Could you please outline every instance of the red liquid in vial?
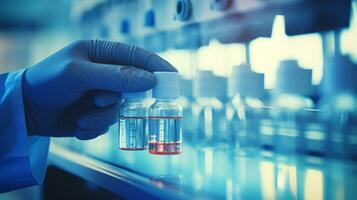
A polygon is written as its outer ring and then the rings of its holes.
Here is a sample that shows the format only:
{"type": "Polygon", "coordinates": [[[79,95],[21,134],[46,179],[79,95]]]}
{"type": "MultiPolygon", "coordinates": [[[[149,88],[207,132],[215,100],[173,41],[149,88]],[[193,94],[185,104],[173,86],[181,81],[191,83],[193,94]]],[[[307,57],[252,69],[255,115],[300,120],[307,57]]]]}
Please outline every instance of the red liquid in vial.
{"type": "Polygon", "coordinates": [[[146,150],[146,148],[119,148],[120,150],[133,151],[137,151],[146,150]]]}
{"type": "Polygon", "coordinates": [[[182,142],[172,142],[168,143],[160,142],[149,142],[149,151],[151,154],[166,155],[171,155],[180,154],[182,151],[182,142]]]}

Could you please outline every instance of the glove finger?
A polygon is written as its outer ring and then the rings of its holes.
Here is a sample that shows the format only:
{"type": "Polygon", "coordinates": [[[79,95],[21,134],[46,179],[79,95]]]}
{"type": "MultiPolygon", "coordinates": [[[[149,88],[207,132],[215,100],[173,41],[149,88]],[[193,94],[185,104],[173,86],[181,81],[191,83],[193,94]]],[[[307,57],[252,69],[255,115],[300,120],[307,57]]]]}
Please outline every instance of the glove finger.
{"type": "Polygon", "coordinates": [[[176,71],[178,70],[165,60],[159,56],[153,53],[132,45],[109,41],[97,40],[87,40],[89,41],[84,41],[86,45],[83,45],[87,48],[89,61],[97,63],[111,64],[133,66],[152,72],[157,71],[176,71]]]}
{"type": "Polygon", "coordinates": [[[82,81],[79,81],[78,84],[82,85],[81,89],[82,88],[87,91],[95,89],[100,90],[105,90],[119,93],[124,92],[136,92],[145,91],[150,89],[154,87],[156,83],[156,79],[153,74],[145,70],[134,67],[113,65],[109,64],[105,64],[93,63],[88,62],[84,65],[82,81]]]}
{"type": "Polygon", "coordinates": [[[86,92],[71,106],[76,108],[80,108],[83,110],[88,110],[89,108],[96,107],[103,107],[111,105],[120,103],[122,99],[120,94],[116,92],[114,92],[103,90],[90,90],[86,92]]]}
{"type": "Polygon", "coordinates": [[[99,107],[95,108],[88,112],[79,116],[77,126],[82,129],[88,130],[99,129],[103,129],[109,127],[109,126],[114,124],[117,120],[117,118],[118,104],[108,106],[104,107],[99,107]]]}
{"type": "MultiPolygon", "coordinates": [[[[102,106],[102,107],[95,104],[102,104],[102,102],[99,102],[96,98],[111,96],[105,103],[111,103],[110,101],[115,99],[117,96],[116,92],[114,94],[110,92],[98,90],[90,90],[83,95],[73,104],[67,108],[65,114],[66,112],[64,119],[67,119],[64,123],[65,130],[72,135],[74,131],[78,129],[78,124],[81,117],[89,115],[95,113],[99,108],[99,112],[102,109],[107,109],[111,107],[115,110],[116,110],[121,101],[112,103],[107,106],[102,106]],[[98,101],[99,103],[95,102],[98,101]]],[[[97,128],[84,128],[88,130],[95,129],[101,129],[96,127],[97,128]]],[[[104,122],[103,127],[105,127],[106,123],[105,124],[104,122]]],[[[95,124],[99,122],[93,122],[95,124]]],[[[89,123],[91,122],[87,122],[85,123],[89,123]]]]}
{"type": "Polygon", "coordinates": [[[112,104],[115,104],[121,101],[121,95],[117,93],[108,91],[99,91],[95,94],[94,98],[94,102],[96,106],[103,107],[108,106],[112,104]]]}
{"type": "Polygon", "coordinates": [[[78,139],[83,140],[88,140],[93,139],[101,135],[106,133],[107,131],[108,133],[109,128],[105,128],[107,129],[93,130],[80,130],[80,129],[76,131],[74,136],[78,139]]]}

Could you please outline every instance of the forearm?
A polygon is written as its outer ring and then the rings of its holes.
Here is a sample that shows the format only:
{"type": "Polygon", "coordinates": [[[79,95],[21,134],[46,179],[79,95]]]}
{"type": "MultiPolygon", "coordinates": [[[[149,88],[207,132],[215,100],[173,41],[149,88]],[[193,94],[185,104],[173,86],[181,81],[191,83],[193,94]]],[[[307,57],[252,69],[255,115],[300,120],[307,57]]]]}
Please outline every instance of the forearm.
{"type": "Polygon", "coordinates": [[[40,183],[44,176],[49,143],[49,139],[41,137],[28,137],[24,109],[21,85],[22,83],[23,70],[5,74],[0,74],[0,192],[4,192],[23,187],[34,185],[40,183]]]}

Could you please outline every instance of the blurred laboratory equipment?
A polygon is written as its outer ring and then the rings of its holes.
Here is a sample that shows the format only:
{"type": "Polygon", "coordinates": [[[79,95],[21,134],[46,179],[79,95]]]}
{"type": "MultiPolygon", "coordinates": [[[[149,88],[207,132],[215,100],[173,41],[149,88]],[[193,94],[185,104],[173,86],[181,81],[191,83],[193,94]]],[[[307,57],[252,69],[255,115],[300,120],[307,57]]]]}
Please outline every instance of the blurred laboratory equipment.
{"type": "Polygon", "coordinates": [[[155,154],[167,155],[174,154],[178,154],[182,152],[182,122],[183,114],[182,107],[178,104],[177,100],[179,97],[179,76],[177,72],[153,72],[157,80],[157,85],[153,89],[153,98],[155,98],[155,103],[152,104],[149,109],[149,149],[150,153],[155,154]]]}
{"type": "Polygon", "coordinates": [[[263,106],[265,105],[261,99],[264,97],[264,75],[255,72],[251,70],[248,64],[243,64],[233,68],[233,71],[229,79],[229,86],[228,95],[231,100],[226,107],[226,115],[228,122],[228,126],[227,131],[229,131],[230,141],[240,154],[254,151],[259,145],[259,120],[260,112],[264,112],[263,106]]]}
{"type": "Polygon", "coordinates": [[[223,142],[228,142],[229,138],[227,137],[226,130],[225,108],[223,102],[217,97],[221,96],[221,97],[225,95],[224,90],[222,92],[223,85],[225,84],[221,77],[216,76],[210,71],[198,71],[195,78],[194,83],[194,92],[195,102],[192,108],[193,112],[195,130],[195,134],[194,138],[197,143],[203,146],[210,146],[222,143],[223,142]]]}
{"type": "Polygon", "coordinates": [[[147,98],[150,98],[148,93],[151,91],[144,91],[146,92],[128,93],[123,93],[124,103],[120,106],[119,113],[119,118],[118,122],[119,128],[119,149],[124,150],[143,150],[147,148],[148,142],[148,125],[147,121],[148,117],[148,106],[149,106],[147,98]]]}

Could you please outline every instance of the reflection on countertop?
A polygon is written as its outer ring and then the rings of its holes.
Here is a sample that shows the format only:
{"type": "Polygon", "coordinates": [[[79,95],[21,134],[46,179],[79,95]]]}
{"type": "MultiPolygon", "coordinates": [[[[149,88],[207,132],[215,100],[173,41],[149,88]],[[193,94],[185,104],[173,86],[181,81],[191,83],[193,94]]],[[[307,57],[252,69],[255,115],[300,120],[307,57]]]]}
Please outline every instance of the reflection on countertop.
{"type": "Polygon", "coordinates": [[[357,168],[356,161],[294,154],[290,155],[280,155],[269,151],[257,150],[253,153],[245,154],[225,148],[200,147],[190,144],[185,144],[183,153],[179,155],[166,156],[149,154],[148,151],[121,151],[117,149],[117,138],[115,126],[109,133],[91,141],[81,141],[74,139],[53,139],[55,146],[60,145],[79,154],[84,155],[109,163],[139,175],[148,179],[150,183],[156,187],[186,193],[192,196],[204,196],[214,199],[311,199],[315,200],[322,199],[352,199],[357,195],[357,191],[353,188],[357,187],[357,168]]]}

